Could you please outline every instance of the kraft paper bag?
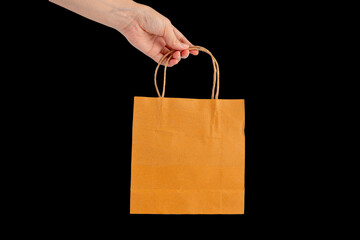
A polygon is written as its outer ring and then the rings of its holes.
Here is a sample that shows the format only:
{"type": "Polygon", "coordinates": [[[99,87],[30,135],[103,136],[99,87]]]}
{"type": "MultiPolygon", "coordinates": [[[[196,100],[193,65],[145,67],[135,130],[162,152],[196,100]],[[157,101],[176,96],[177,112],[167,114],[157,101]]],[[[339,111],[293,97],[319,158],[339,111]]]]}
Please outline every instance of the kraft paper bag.
{"type": "Polygon", "coordinates": [[[198,46],[194,46],[189,49],[197,49],[208,53],[212,58],[214,69],[214,75],[212,95],[211,99],[165,98],[166,70],[167,65],[174,51],[170,52],[161,59],[155,71],[155,86],[159,97],[135,97],[134,104],[132,156],[130,214],[244,214],[244,185],[245,151],[244,120],[244,99],[232,100],[218,99],[219,91],[219,69],[217,61],[207,49],[198,46]],[[157,69],[166,57],[168,57],[165,65],[163,91],[161,97],[156,82],[157,69]],[[215,96],[215,85],[217,89],[215,96]]]}

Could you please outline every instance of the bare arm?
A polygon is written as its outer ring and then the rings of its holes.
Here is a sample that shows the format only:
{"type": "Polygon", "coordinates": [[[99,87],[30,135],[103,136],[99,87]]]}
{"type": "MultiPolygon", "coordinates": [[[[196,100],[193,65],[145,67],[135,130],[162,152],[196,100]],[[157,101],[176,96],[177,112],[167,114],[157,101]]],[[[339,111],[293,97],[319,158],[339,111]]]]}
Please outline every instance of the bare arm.
{"type": "MultiPolygon", "coordinates": [[[[148,6],[140,4],[130,0],[51,0],[49,1],[59,5],[87,18],[115,29],[122,33],[133,46],[154,60],[159,61],[162,56],[171,50],[179,50],[174,53],[173,58],[169,63],[169,67],[179,63],[180,58],[187,58],[190,50],[186,50],[191,44],[171,23],[168,19],[148,6]]],[[[198,50],[191,50],[190,53],[197,55],[198,50]]]]}

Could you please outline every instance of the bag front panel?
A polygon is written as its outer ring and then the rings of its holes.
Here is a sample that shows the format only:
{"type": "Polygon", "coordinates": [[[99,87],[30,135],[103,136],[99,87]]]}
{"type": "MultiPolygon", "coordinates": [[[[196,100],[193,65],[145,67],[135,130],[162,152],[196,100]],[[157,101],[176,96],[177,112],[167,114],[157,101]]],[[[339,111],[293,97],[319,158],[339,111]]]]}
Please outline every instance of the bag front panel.
{"type": "Polygon", "coordinates": [[[244,212],[244,166],[245,162],[244,111],[244,100],[227,100],[159,98],[135,97],[134,109],[132,157],[131,192],[131,213],[176,214],[240,214],[244,212]]]}

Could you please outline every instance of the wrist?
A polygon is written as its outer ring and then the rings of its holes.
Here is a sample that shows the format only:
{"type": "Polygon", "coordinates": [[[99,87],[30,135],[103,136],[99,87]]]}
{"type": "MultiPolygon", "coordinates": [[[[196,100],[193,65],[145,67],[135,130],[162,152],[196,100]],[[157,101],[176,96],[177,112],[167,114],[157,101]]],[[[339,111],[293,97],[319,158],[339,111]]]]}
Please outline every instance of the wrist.
{"type": "Polygon", "coordinates": [[[140,12],[144,10],[143,9],[144,5],[139,4],[130,0],[123,0],[121,1],[116,1],[116,4],[114,4],[108,15],[112,27],[122,33],[136,23],[138,17],[140,12]]]}

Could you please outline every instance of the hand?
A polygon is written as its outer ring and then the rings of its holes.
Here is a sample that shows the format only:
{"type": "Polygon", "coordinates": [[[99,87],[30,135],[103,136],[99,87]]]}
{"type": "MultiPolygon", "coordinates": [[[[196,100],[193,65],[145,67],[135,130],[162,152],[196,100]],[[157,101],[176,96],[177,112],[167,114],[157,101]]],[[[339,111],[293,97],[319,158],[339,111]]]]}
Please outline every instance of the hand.
{"type": "MultiPolygon", "coordinates": [[[[190,53],[194,55],[198,55],[198,50],[185,50],[192,45],[184,36],[184,35],[171,24],[170,20],[160,14],[153,9],[147,6],[132,2],[132,3],[126,12],[124,8],[118,11],[122,16],[122,20],[116,28],[122,33],[133,46],[157,62],[161,59],[162,56],[171,50],[179,50],[174,52],[173,56],[168,65],[170,67],[175,65],[179,62],[181,58],[186,59],[190,53]],[[131,20],[124,21],[126,18],[131,20]]],[[[163,61],[163,66],[166,61],[163,61]]]]}

